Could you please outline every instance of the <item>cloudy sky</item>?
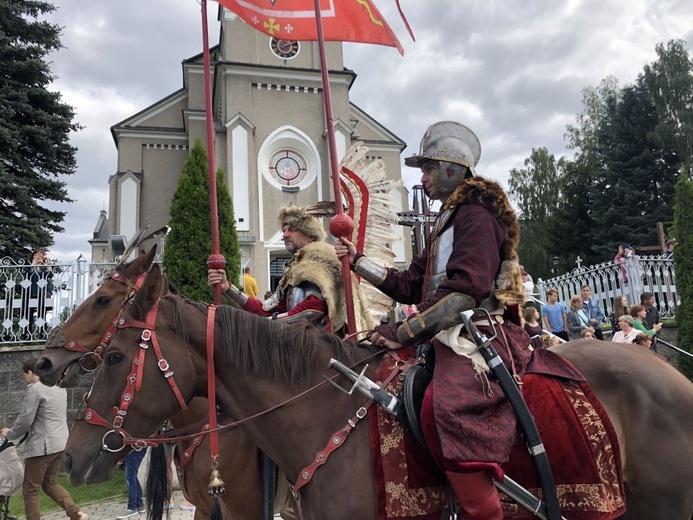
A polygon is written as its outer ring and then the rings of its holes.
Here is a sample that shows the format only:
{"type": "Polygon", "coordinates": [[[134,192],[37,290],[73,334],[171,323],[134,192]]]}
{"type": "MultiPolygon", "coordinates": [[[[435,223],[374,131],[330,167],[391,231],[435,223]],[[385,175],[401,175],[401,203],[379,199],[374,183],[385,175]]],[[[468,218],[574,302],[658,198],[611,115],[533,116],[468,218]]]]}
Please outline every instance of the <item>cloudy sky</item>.
{"type": "MultiPolygon", "coordinates": [[[[359,75],[351,91],[351,100],[408,143],[403,157],[416,151],[423,132],[430,123],[447,118],[465,123],[477,133],[483,146],[478,172],[507,184],[509,170],[521,166],[533,148],[544,146],[557,156],[565,153],[564,129],[582,109],[582,89],[613,75],[621,86],[633,81],[646,63],[656,60],[655,44],[673,39],[685,39],[693,54],[693,1],[681,0],[400,0],[417,40],[412,43],[398,17],[393,0],[375,0],[405,48],[404,58],[395,49],[370,45],[345,44],[344,64],[359,75]]],[[[90,258],[89,239],[101,209],[107,209],[108,177],[116,171],[116,151],[109,127],[182,87],[181,61],[201,51],[200,7],[196,0],[53,0],[59,9],[48,18],[63,27],[63,49],[51,56],[55,87],[76,110],[76,120],[86,128],[72,137],[79,150],[77,174],[66,178],[73,203],[59,206],[66,212],[65,232],[56,236],[51,256],[67,262],[81,253],[90,258]]],[[[211,44],[218,43],[217,4],[210,0],[208,10],[211,44]]],[[[418,172],[403,166],[407,187],[418,182],[418,172]]]]}

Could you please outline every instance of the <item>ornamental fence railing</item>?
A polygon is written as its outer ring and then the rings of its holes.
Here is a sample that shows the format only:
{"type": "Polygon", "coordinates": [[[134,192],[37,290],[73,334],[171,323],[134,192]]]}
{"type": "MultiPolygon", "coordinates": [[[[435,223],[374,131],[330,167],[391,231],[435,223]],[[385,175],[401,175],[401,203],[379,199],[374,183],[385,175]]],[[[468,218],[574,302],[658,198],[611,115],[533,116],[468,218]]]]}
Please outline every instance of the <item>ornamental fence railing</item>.
{"type": "Polygon", "coordinates": [[[629,257],[621,263],[611,261],[575,269],[569,273],[546,280],[538,279],[537,286],[540,300],[547,301],[546,293],[549,288],[557,288],[560,301],[570,310],[569,299],[574,295],[580,295],[582,286],[589,285],[592,291],[592,298],[598,302],[604,313],[606,322],[612,312],[614,297],[625,295],[630,306],[640,303],[640,297],[643,292],[651,292],[655,298],[655,304],[662,318],[673,318],[680,301],[677,296],[675,274],[673,260],[655,256],[629,257]]]}
{"type": "Polygon", "coordinates": [[[38,343],[44,341],[50,329],[65,321],[71,314],[104,279],[114,267],[115,263],[91,263],[81,258],[69,263],[54,262],[46,266],[37,266],[3,257],[0,261],[0,345],[38,343]]]}
{"type": "MultiPolygon", "coordinates": [[[[81,258],[69,263],[53,263],[46,267],[30,265],[26,262],[3,258],[0,262],[0,344],[37,343],[43,341],[51,328],[64,322],[87,296],[96,289],[114,267],[115,263],[93,263],[81,258]]],[[[567,274],[543,281],[539,279],[537,283],[539,300],[546,301],[546,291],[553,286],[559,291],[559,300],[568,306],[571,295],[579,294],[582,285],[589,285],[596,300],[604,311],[606,321],[612,310],[613,300],[616,295],[626,295],[630,304],[639,303],[642,292],[652,292],[655,296],[655,303],[663,318],[674,317],[679,301],[677,297],[673,260],[656,257],[631,258],[621,265],[612,261],[577,269],[567,274]]]]}

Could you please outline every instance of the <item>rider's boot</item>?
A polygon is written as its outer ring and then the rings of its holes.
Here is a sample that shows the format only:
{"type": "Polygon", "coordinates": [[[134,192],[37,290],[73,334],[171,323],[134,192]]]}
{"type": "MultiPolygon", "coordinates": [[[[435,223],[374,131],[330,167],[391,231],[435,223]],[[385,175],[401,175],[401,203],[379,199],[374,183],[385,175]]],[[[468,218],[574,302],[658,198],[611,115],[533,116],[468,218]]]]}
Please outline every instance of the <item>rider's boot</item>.
{"type": "Polygon", "coordinates": [[[503,520],[503,513],[499,494],[488,473],[483,472],[465,473],[446,472],[446,476],[457,499],[462,514],[462,518],[466,520],[503,520]]]}

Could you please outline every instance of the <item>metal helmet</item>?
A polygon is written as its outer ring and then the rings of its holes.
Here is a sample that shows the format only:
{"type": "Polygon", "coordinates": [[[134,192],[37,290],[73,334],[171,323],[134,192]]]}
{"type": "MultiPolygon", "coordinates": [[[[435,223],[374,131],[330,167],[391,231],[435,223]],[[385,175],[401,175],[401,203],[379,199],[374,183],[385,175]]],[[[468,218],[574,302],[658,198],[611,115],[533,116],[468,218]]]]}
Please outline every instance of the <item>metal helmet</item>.
{"type": "Polygon", "coordinates": [[[468,167],[473,175],[474,169],[480,158],[481,146],[478,138],[467,126],[451,121],[442,121],[433,124],[427,129],[421,141],[418,154],[405,159],[405,165],[412,167],[420,167],[422,161],[427,159],[458,164],[468,167]]]}

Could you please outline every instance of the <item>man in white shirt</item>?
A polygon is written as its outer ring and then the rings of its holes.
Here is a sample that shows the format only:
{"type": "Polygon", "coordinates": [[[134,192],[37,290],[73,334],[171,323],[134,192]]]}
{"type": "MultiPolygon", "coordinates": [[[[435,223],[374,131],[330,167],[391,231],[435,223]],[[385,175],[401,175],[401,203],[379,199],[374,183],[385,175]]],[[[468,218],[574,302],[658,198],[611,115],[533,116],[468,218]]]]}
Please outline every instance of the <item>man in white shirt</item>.
{"type": "Polygon", "coordinates": [[[622,343],[626,343],[630,344],[634,342],[634,340],[637,335],[639,331],[633,328],[633,317],[629,315],[624,315],[618,318],[618,322],[621,330],[615,333],[612,338],[612,342],[622,343]]]}

